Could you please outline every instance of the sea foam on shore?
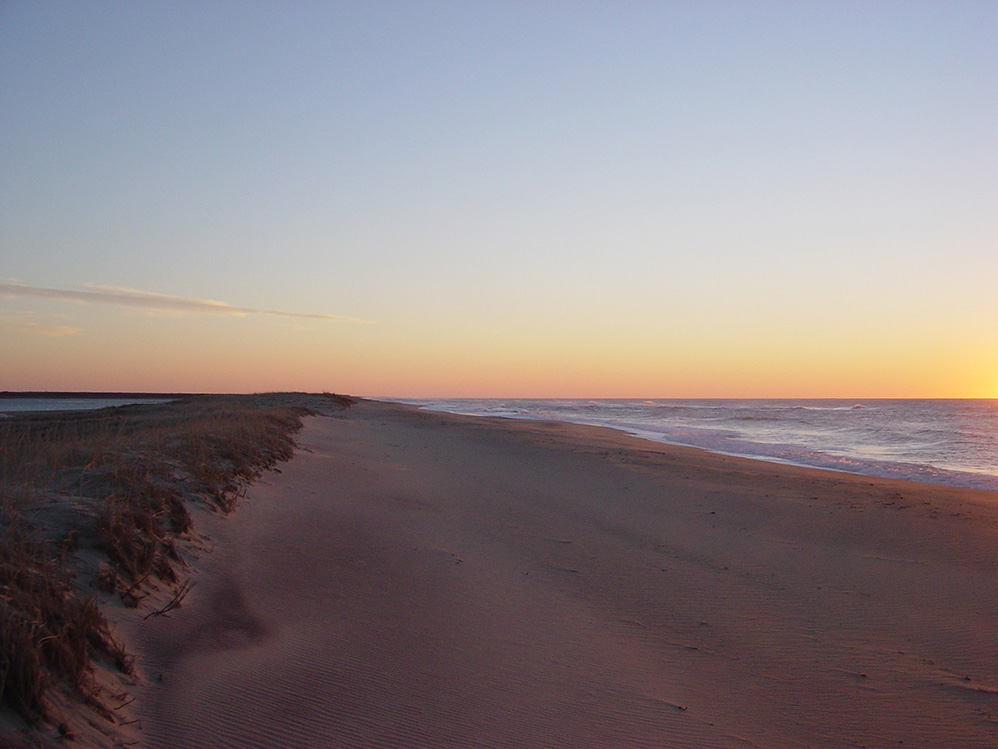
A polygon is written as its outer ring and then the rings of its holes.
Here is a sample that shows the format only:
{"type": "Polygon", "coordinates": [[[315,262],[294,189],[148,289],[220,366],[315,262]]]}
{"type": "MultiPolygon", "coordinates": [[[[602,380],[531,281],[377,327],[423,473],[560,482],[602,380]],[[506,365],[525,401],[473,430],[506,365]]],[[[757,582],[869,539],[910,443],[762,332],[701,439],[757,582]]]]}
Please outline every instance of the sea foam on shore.
{"type": "Polygon", "coordinates": [[[604,399],[429,399],[404,401],[432,410],[464,414],[561,421],[611,427],[657,442],[702,447],[711,451],[797,465],[988,490],[998,490],[998,401],[990,399],[886,399],[868,400],[814,399],[782,400],[681,399],[631,400],[604,399]]]}

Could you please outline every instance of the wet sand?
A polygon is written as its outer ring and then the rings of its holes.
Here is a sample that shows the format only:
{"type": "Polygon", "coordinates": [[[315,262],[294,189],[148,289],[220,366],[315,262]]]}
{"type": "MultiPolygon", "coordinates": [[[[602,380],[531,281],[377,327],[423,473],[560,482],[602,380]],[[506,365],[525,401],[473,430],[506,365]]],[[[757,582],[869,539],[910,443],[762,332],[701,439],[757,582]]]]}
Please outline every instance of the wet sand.
{"type": "Polygon", "coordinates": [[[138,653],[144,680],[133,708],[148,746],[513,747],[998,746],[998,495],[782,466],[650,443],[602,428],[453,416],[367,400],[336,417],[308,418],[296,457],[256,483],[231,517],[197,521],[215,548],[198,561],[197,584],[180,609],[125,632],[138,653]]]}

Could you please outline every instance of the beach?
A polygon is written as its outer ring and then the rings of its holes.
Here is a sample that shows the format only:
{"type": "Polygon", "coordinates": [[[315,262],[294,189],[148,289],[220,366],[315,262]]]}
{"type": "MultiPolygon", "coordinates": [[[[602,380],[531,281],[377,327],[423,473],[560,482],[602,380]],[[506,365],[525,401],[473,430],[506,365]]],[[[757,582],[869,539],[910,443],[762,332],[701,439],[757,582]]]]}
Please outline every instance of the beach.
{"type": "Polygon", "coordinates": [[[998,741],[998,644],[993,636],[998,614],[997,511],[993,493],[784,466],[643,441],[609,429],[423,412],[409,406],[363,401],[338,415],[307,418],[295,458],[256,482],[231,516],[200,515],[195,519],[209,549],[196,561],[195,586],[181,608],[161,617],[118,623],[136,656],[141,681],[131,708],[146,746],[480,746],[620,747],[658,746],[994,746],[998,741]]]}

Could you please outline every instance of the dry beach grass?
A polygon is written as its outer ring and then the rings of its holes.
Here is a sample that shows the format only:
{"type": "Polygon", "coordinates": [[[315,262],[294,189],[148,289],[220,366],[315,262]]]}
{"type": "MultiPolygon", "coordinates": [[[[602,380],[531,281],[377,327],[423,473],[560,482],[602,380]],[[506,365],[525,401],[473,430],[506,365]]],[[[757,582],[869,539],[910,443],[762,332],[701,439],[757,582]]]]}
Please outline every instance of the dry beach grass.
{"type": "Polygon", "coordinates": [[[29,725],[50,727],[63,736],[70,731],[53,705],[81,702],[107,721],[114,721],[112,706],[126,696],[108,693],[93,676],[94,664],[126,673],[132,670],[131,658],[113,635],[98,603],[100,594],[135,608],[154,590],[171,588],[173,606],[188,591],[177,541],[191,531],[190,502],[206,503],[219,512],[229,512],[249,482],[265,469],[291,457],[303,415],[346,406],[349,400],[330,395],[279,394],[263,396],[197,396],[166,404],[129,406],[88,412],[25,415],[0,421],[0,695],[3,703],[29,725]]]}

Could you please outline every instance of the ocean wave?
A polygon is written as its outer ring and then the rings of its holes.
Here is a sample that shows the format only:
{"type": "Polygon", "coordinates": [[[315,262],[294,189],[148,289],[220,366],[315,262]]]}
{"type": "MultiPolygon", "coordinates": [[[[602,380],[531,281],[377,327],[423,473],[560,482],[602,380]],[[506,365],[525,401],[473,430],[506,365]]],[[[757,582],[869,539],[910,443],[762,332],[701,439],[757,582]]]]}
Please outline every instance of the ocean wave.
{"type": "Polygon", "coordinates": [[[993,402],[893,400],[858,402],[849,401],[671,400],[578,400],[464,399],[420,402],[423,407],[466,414],[565,421],[616,428],[655,441],[687,445],[733,455],[858,473],[998,490],[998,408],[993,402]]]}

